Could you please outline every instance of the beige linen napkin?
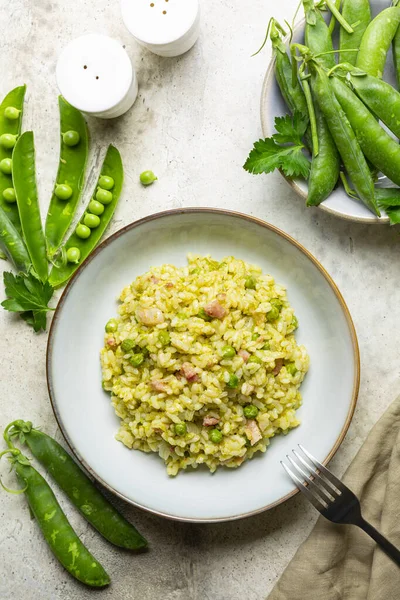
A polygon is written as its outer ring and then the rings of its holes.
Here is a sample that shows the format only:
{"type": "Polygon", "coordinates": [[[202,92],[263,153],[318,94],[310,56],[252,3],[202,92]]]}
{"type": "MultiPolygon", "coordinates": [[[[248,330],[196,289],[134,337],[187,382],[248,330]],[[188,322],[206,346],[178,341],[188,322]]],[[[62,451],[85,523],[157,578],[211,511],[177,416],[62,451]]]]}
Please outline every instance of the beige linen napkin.
{"type": "MultiPolygon", "coordinates": [[[[334,525],[321,516],[309,537],[300,548],[268,598],[271,600],[400,600],[400,569],[378,547],[373,540],[357,527],[346,525],[334,525]]],[[[351,488],[360,500],[363,516],[400,549],[400,396],[389,408],[372,430],[344,476],[342,481],[351,488]]]]}

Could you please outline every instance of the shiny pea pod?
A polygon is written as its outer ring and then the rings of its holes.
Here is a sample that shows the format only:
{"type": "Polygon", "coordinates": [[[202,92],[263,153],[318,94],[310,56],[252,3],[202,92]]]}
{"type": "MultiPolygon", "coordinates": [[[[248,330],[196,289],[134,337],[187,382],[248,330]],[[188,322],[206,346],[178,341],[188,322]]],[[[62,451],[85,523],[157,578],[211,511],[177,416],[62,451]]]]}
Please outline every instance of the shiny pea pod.
{"type": "Polygon", "coordinates": [[[391,85],[380,79],[369,75],[364,75],[354,74],[349,70],[347,77],[358,96],[368,107],[396,136],[400,138],[400,93],[394,89],[391,85]]]}
{"type": "Polygon", "coordinates": [[[379,13],[369,24],[362,38],[356,62],[356,66],[367,73],[376,77],[382,78],[385,66],[388,51],[398,29],[400,22],[400,7],[393,7],[387,8],[379,13]]]}
{"type": "Polygon", "coordinates": [[[340,159],[339,154],[328,127],[324,116],[317,104],[318,103],[314,103],[316,118],[319,147],[319,152],[317,156],[313,156],[308,184],[308,189],[307,206],[317,206],[329,196],[338,181],[340,168],[340,159]]]}
{"type": "Polygon", "coordinates": [[[39,525],[45,539],[53,553],[68,572],[81,582],[92,587],[104,587],[110,583],[110,578],[102,566],[93,556],[80,540],[61,508],[52,490],[45,480],[29,463],[28,459],[15,450],[17,454],[14,464],[17,477],[25,491],[25,495],[32,513],[39,525]],[[23,462],[19,462],[22,456],[23,462]]]}
{"type": "Polygon", "coordinates": [[[41,431],[31,428],[31,424],[17,421],[12,431],[24,431],[23,438],[33,455],[43,466],[82,514],[87,521],[106,539],[117,546],[133,550],[147,547],[147,542],[140,534],[106,499],[73,460],[69,454],[53,439],[41,431]]]}
{"type": "MultiPolygon", "coordinates": [[[[16,88],[9,92],[0,105],[0,136],[5,134],[20,135],[22,122],[22,114],[26,89],[25,85],[16,88]],[[6,109],[12,107],[20,111],[17,119],[8,119],[6,109]]],[[[8,203],[3,197],[3,193],[5,189],[13,187],[12,171],[8,173],[9,169],[2,169],[1,164],[5,165],[8,163],[2,161],[10,161],[12,157],[13,148],[7,148],[0,144],[0,206],[4,210],[11,221],[14,225],[17,231],[21,233],[21,225],[17,205],[8,203]]]]}
{"type": "Polygon", "coordinates": [[[37,274],[42,281],[46,281],[48,274],[48,268],[45,237],[43,231],[38,200],[35,172],[35,156],[33,132],[24,132],[17,141],[13,154],[13,175],[18,207],[24,239],[34,268],[37,274]]]}
{"type": "Polygon", "coordinates": [[[303,4],[306,17],[305,32],[305,43],[313,54],[318,54],[329,53],[319,57],[318,59],[322,65],[329,69],[335,66],[335,59],[331,33],[330,34],[329,28],[319,10],[314,7],[314,0],[303,0],[303,4]]]}
{"type": "MultiPolygon", "coordinates": [[[[107,152],[101,171],[99,179],[103,176],[110,176],[114,181],[114,185],[111,191],[112,195],[112,201],[104,205],[104,211],[100,216],[100,222],[98,226],[90,231],[89,237],[85,238],[79,237],[76,232],[71,235],[64,246],[65,251],[72,247],[80,249],[81,254],[81,259],[79,264],[68,263],[64,265],[57,266],[53,266],[50,274],[49,281],[55,288],[65,283],[73,274],[86,257],[87,257],[96,246],[106,229],[113,215],[121,193],[123,182],[123,167],[121,157],[119,152],[114,146],[110,145],[107,152]]],[[[85,213],[80,220],[80,225],[83,225],[85,213]]]]}
{"type": "Polygon", "coordinates": [[[61,137],[60,158],[56,180],[46,219],[45,233],[49,256],[53,256],[56,253],[73,218],[83,189],[89,146],[89,140],[87,124],[81,112],[69,104],[64,98],[60,95],[59,104],[61,137]],[[77,132],[80,141],[72,146],[65,143],[62,134],[69,131],[77,132]],[[68,186],[71,190],[71,195],[65,199],[60,198],[61,194],[57,193],[57,186],[68,186]]]}
{"type": "Polygon", "coordinates": [[[374,185],[369,168],[349,120],[335,95],[331,82],[324,70],[314,63],[310,61],[310,67],[312,74],[313,91],[320,109],[324,115],[331,134],[347,171],[360,198],[373,213],[381,216],[374,200],[374,185]]]}
{"type": "MultiPolygon", "coordinates": [[[[333,77],[331,81],[334,92],[340,104],[356,135],[363,152],[366,157],[395,184],[400,185],[400,146],[379,124],[369,110],[350,88],[337,77],[333,77]]],[[[353,183],[356,188],[354,180],[353,183]]]]}
{"type": "Polygon", "coordinates": [[[348,50],[354,50],[360,48],[362,38],[371,20],[371,10],[369,0],[343,0],[342,7],[342,16],[353,26],[354,32],[349,34],[343,27],[340,28],[339,57],[339,62],[346,62],[354,65],[356,64],[358,52],[348,52],[348,50]]]}
{"type": "Polygon", "coordinates": [[[20,234],[6,212],[0,206],[0,247],[6,255],[8,259],[15,267],[18,271],[22,271],[28,273],[32,264],[26,247],[20,234]]]}

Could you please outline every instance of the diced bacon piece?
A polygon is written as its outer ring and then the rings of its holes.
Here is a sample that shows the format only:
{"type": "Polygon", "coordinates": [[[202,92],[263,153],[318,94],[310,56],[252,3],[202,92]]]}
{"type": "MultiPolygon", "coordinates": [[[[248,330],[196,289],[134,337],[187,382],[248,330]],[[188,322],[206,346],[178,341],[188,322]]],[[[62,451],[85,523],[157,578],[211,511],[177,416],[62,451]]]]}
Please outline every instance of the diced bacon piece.
{"type": "Polygon", "coordinates": [[[160,392],[165,392],[166,390],[166,385],[164,381],[161,380],[151,381],[151,386],[155,391],[160,392]]]}
{"type": "Polygon", "coordinates": [[[186,362],[182,364],[181,371],[182,375],[186,378],[188,382],[192,383],[198,381],[199,377],[195,370],[193,366],[190,362],[186,362]]]}
{"type": "Polygon", "coordinates": [[[255,420],[251,419],[252,420],[247,420],[245,430],[246,435],[250,441],[251,442],[251,446],[253,446],[259,441],[262,439],[262,435],[257,423],[255,420]]]}
{"type": "Polygon", "coordinates": [[[215,300],[204,306],[204,310],[208,316],[221,320],[226,316],[227,312],[227,310],[216,300],[215,300]]]}
{"type": "Polygon", "coordinates": [[[247,362],[250,356],[250,353],[245,350],[241,350],[243,349],[239,350],[238,355],[242,358],[244,362],[247,362]]]}
{"type": "Polygon", "coordinates": [[[281,370],[283,366],[283,359],[281,358],[279,358],[275,360],[275,368],[273,369],[273,373],[276,377],[278,375],[281,370]]]}
{"type": "Polygon", "coordinates": [[[150,278],[151,282],[154,284],[155,284],[159,283],[160,279],[156,277],[153,274],[150,278]]]}
{"type": "Polygon", "coordinates": [[[220,419],[216,417],[208,416],[206,416],[203,420],[203,426],[207,427],[216,425],[219,423],[220,419]]]}
{"type": "Polygon", "coordinates": [[[113,337],[109,337],[106,341],[107,346],[112,349],[116,348],[117,344],[115,338],[113,337]]]}
{"type": "Polygon", "coordinates": [[[165,287],[169,289],[169,288],[173,288],[174,286],[175,285],[171,282],[167,282],[165,285],[165,287]]]}
{"type": "Polygon", "coordinates": [[[153,326],[164,322],[164,316],[162,311],[156,308],[139,308],[136,312],[136,316],[140,322],[147,326],[153,326]]]}

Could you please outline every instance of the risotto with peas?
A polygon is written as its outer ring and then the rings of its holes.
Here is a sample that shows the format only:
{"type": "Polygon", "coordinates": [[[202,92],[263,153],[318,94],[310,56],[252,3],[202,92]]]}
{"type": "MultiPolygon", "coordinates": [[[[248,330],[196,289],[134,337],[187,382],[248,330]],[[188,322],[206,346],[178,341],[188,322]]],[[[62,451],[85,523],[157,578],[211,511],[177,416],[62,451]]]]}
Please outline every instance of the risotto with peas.
{"type": "Polygon", "coordinates": [[[293,309],[288,302],[285,289],[257,267],[230,256],[219,262],[209,257],[189,255],[187,267],[176,267],[168,264],[152,268],[122,291],[120,298],[119,316],[106,324],[105,345],[101,352],[103,388],[111,393],[112,404],[122,423],[116,438],[129,448],[149,452],[157,452],[166,463],[168,475],[176,475],[179,470],[204,464],[213,472],[220,466],[237,467],[258,452],[265,452],[272,438],[300,425],[295,412],[302,402],[299,389],[310,364],[305,347],[297,345],[294,333],[298,325],[293,309]]]}

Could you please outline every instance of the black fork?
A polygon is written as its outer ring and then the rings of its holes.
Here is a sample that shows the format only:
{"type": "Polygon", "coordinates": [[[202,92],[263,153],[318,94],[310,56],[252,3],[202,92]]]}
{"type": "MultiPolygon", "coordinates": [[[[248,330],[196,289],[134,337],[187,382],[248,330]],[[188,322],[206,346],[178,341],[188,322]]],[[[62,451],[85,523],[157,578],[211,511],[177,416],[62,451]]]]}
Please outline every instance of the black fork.
{"type": "Polygon", "coordinates": [[[307,498],[322,515],[330,521],[339,524],[350,524],[358,526],[368,534],[396,564],[400,566],[400,551],[371,525],[362,516],[360,504],[356,495],[312,455],[299,444],[300,449],[308,460],[304,458],[297,452],[293,450],[295,461],[290,456],[286,456],[291,465],[291,468],[281,461],[282,465],[300,491],[304,493],[307,498]]]}

